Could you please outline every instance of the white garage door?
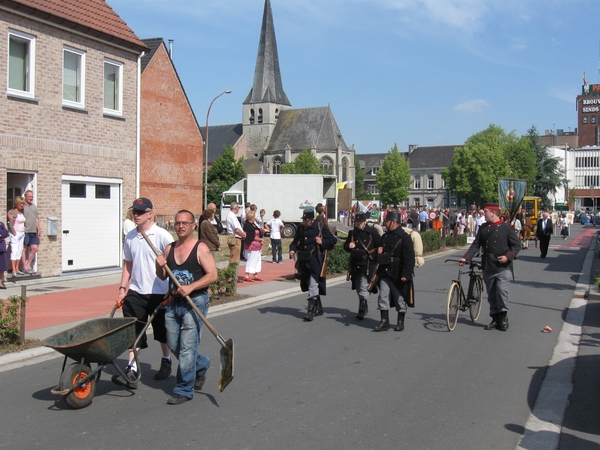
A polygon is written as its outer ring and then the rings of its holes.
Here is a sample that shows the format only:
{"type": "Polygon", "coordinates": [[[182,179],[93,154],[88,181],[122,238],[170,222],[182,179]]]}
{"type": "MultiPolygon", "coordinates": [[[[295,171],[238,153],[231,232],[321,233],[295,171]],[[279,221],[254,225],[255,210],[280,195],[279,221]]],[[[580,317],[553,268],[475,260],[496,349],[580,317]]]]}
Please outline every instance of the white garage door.
{"type": "Polygon", "coordinates": [[[62,271],[69,271],[119,266],[121,257],[120,252],[121,244],[120,217],[121,206],[120,181],[113,179],[63,177],[62,186],[62,223],[60,228],[62,232],[62,271]]]}

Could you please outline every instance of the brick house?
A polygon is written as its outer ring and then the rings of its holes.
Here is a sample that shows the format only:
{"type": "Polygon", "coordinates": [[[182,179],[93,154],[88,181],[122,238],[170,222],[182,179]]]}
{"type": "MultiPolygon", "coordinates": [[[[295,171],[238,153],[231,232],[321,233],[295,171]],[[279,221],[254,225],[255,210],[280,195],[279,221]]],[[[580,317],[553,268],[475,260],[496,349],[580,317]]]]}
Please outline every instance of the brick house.
{"type": "Polygon", "coordinates": [[[141,59],[141,102],[140,195],[151,199],[159,222],[166,222],[173,219],[176,212],[182,208],[188,209],[195,214],[201,213],[203,197],[202,187],[203,173],[203,137],[194,114],[167,48],[162,38],[142,40],[151,50],[141,59]]]}
{"type": "Polygon", "coordinates": [[[104,0],[0,0],[0,59],[0,85],[5,90],[0,100],[0,189],[8,195],[0,199],[0,211],[12,209],[14,197],[32,189],[38,209],[42,234],[37,260],[37,270],[45,276],[56,276],[65,271],[117,266],[121,263],[121,226],[124,212],[136,196],[136,179],[138,147],[137,125],[138,121],[139,59],[147,47],[104,0]],[[58,225],[54,230],[47,225],[54,223],[58,225]]]}

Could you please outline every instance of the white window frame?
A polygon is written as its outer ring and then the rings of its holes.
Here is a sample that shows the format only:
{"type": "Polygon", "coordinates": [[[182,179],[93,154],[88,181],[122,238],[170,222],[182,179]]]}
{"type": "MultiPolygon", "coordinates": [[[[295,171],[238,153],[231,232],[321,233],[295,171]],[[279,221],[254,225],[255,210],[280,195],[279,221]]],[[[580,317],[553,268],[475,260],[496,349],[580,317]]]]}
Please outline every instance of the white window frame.
{"type": "Polygon", "coordinates": [[[414,189],[421,189],[421,182],[420,177],[415,177],[414,180],[414,189]]]}
{"type": "Polygon", "coordinates": [[[103,113],[111,115],[117,115],[121,116],[123,112],[123,63],[113,60],[106,58],[105,57],[103,67],[103,113]],[[107,108],[104,104],[105,97],[106,93],[106,88],[104,75],[104,71],[107,65],[115,66],[118,69],[117,74],[118,78],[117,83],[117,100],[118,104],[116,109],[107,108]]]}
{"type": "Polygon", "coordinates": [[[62,105],[67,106],[81,108],[85,108],[85,89],[86,67],[86,52],[81,50],[66,46],[63,46],[63,92],[62,105]],[[77,80],[78,84],[79,101],[74,101],[65,99],[65,92],[64,88],[65,84],[65,53],[70,53],[79,56],[80,68],[79,79],[77,80]]]}
{"type": "Polygon", "coordinates": [[[434,189],[435,182],[434,180],[434,176],[428,176],[427,183],[427,189],[434,189]]]}
{"type": "Polygon", "coordinates": [[[28,98],[35,98],[35,72],[36,40],[35,36],[16,30],[9,30],[8,33],[7,60],[7,94],[28,98]],[[28,48],[29,52],[28,56],[27,81],[28,89],[24,90],[16,89],[10,87],[10,41],[13,39],[28,42],[28,48]]]}

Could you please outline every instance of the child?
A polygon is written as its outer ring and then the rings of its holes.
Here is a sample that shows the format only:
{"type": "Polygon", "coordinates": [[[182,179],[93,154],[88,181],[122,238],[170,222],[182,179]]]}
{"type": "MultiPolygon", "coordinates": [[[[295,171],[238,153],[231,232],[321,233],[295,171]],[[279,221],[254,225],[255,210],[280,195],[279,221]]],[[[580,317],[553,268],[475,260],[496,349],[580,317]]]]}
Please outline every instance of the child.
{"type": "Polygon", "coordinates": [[[269,222],[264,225],[270,232],[270,236],[273,259],[272,262],[275,263],[283,264],[282,256],[282,252],[281,231],[283,229],[284,225],[283,221],[279,219],[280,215],[280,210],[275,210],[273,214],[273,218],[269,222]]]}

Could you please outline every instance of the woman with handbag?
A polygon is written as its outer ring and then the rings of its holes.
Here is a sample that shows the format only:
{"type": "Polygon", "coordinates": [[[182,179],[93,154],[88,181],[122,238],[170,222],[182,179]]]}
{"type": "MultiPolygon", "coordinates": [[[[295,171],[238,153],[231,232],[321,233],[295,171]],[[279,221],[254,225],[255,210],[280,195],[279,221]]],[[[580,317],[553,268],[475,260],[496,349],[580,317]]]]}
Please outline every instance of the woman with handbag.
{"type": "Polygon", "coordinates": [[[256,223],[256,211],[250,209],[246,214],[246,220],[243,227],[243,231],[247,234],[244,240],[244,248],[246,251],[245,282],[265,281],[257,275],[261,270],[261,251],[264,241],[262,230],[256,223]]]}

